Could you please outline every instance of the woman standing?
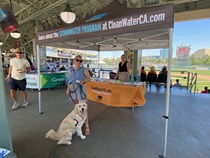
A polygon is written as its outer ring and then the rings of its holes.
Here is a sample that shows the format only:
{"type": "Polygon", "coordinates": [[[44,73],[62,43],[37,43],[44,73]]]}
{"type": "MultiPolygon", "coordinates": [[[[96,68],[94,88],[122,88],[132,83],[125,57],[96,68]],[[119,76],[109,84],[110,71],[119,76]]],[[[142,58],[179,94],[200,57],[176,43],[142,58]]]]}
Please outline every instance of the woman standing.
{"type": "MultiPolygon", "coordinates": [[[[80,55],[76,55],[74,59],[74,67],[71,67],[70,72],[70,74],[68,86],[66,92],[67,95],[70,96],[70,97],[75,104],[79,103],[79,100],[86,100],[87,96],[86,91],[86,87],[85,83],[89,81],[90,81],[90,75],[87,69],[83,67],[81,67],[82,61],[83,63],[82,56],[80,55]]],[[[90,130],[88,120],[88,116],[85,122],[85,134],[88,135],[90,134],[90,130]]]]}
{"type": "Polygon", "coordinates": [[[119,80],[125,82],[129,82],[130,80],[130,76],[129,69],[130,71],[130,66],[129,62],[125,60],[125,55],[122,55],[121,58],[121,62],[119,64],[117,73],[114,79],[116,79],[118,77],[119,80]]]}

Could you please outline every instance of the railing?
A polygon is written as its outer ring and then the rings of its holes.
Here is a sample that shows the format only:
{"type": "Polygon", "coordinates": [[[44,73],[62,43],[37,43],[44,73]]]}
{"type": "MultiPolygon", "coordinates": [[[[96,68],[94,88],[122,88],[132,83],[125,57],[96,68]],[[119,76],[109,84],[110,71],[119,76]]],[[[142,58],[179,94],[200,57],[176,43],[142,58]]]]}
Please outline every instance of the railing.
{"type": "Polygon", "coordinates": [[[197,77],[197,73],[191,73],[191,78],[189,73],[189,78],[187,78],[191,80],[190,81],[188,87],[190,90],[190,94],[192,90],[194,87],[194,94],[196,91],[197,77]]]}

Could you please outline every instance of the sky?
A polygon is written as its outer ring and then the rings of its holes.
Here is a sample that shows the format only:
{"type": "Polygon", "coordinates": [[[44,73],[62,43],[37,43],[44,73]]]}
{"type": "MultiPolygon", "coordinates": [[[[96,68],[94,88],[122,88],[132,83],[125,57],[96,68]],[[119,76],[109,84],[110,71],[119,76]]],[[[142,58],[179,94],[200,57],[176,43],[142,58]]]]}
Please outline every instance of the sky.
{"type": "MultiPolygon", "coordinates": [[[[173,43],[173,57],[175,57],[176,53],[176,49],[180,44],[185,43],[189,45],[191,45],[191,53],[189,54],[192,54],[199,49],[208,48],[210,48],[210,19],[205,19],[203,20],[198,20],[181,22],[177,22],[174,24],[173,43]]],[[[120,57],[123,53],[123,51],[119,51],[115,52],[112,51],[108,52],[101,52],[100,55],[101,58],[109,58],[113,57],[115,58],[120,57]]],[[[151,49],[149,50],[143,50],[143,56],[150,55],[159,55],[159,50],[161,49],[151,49]]]]}

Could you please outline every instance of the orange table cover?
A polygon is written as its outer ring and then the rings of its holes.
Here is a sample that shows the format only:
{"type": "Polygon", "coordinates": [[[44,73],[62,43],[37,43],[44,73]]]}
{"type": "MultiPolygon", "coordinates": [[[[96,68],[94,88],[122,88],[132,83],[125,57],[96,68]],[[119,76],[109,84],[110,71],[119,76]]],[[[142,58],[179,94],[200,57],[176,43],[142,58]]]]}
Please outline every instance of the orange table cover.
{"type": "Polygon", "coordinates": [[[95,102],[101,103],[107,105],[119,107],[126,107],[143,106],[146,102],[146,100],[144,96],[146,92],[146,84],[144,83],[138,86],[121,84],[115,84],[103,82],[87,82],[86,87],[87,87],[87,91],[88,99],[95,102]]]}

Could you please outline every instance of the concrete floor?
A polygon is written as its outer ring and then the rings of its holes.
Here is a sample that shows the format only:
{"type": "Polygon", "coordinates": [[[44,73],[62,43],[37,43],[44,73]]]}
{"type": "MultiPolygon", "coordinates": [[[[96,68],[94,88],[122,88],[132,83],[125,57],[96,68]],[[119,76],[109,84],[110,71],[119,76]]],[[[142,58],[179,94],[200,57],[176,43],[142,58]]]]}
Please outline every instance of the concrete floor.
{"type": "MultiPolygon", "coordinates": [[[[8,114],[10,122],[12,137],[14,151],[19,158],[154,158],[163,154],[164,141],[165,121],[161,116],[165,114],[165,88],[148,87],[146,96],[147,102],[143,107],[137,107],[134,112],[129,108],[117,108],[99,104],[92,102],[88,102],[89,106],[89,117],[91,133],[86,139],[82,140],[78,137],[74,136],[72,141],[72,145],[68,146],[64,145],[57,145],[56,142],[45,138],[45,133],[52,128],[56,130],[61,122],[73,108],[73,104],[66,95],[64,89],[42,90],[42,116],[38,112],[38,95],[37,91],[27,90],[30,104],[28,108],[23,108],[13,111],[11,108],[13,103],[9,95],[9,90],[6,85],[7,92],[8,114]]],[[[171,88],[169,120],[167,154],[167,158],[210,158],[210,106],[209,102],[210,94],[199,94],[189,93],[187,89],[171,88]]]]}

